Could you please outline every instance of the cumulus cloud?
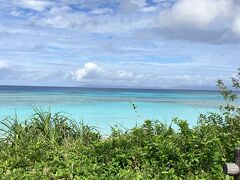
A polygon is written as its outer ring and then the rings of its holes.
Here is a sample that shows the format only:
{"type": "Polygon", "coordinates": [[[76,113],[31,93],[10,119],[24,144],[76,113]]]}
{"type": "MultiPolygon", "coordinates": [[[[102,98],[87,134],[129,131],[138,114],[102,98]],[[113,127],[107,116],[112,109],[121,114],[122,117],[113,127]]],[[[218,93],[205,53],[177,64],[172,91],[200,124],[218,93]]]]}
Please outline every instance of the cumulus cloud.
{"type": "Polygon", "coordinates": [[[238,1],[232,0],[177,0],[171,8],[167,8],[162,11],[159,15],[158,25],[158,35],[164,37],[172,39],[178,39],[195,41],[209,43],[219,43],[219,42],[223,43],[236,42],[236,37],[239,33],[238,21],[240,12],[240,5],[238,1]]]}
{"type": "Polygon", "coordinates": [[[163,25],[170,26],[187,25],[192,26],[205,27],[209,25],[217,20],[222,20],[226,18],[230,18],[234,13],[236,10],[235,5],[233,0],[183,0],[179,0],[175,3],[173,7],[164,11],[160,14],[160,23],[163,23],[163,25]]]}
{"type": "Polygon", "coordinates": [[[94,82],[98,81],[98,83],[105,82],[109,82],[114,83],[118,81],[122,81],[138,79],[142,77],[142,75],[136,75],[132,72],[129,72],[125,70],[119,69],[104,68],[97,65],[96,63],[92,62],[86,62],[83,67],[78,69],[75,71],[70,73],[69,75],[72,80],[82,82],[94,82]]]}
{"type": "Polygon", "coordinates": [[[71,75],[73,80],[82,81],[80,80],[87,79],[91,79],[96,78],[100,76],[102,76],[102,75],[104,72],[102,68],[98,67],[98,65],[92,62],[89,62],[83,65],[85,66],[82,68],[77,69],[75,72],[71,72],[70,75],[71,75]]]}

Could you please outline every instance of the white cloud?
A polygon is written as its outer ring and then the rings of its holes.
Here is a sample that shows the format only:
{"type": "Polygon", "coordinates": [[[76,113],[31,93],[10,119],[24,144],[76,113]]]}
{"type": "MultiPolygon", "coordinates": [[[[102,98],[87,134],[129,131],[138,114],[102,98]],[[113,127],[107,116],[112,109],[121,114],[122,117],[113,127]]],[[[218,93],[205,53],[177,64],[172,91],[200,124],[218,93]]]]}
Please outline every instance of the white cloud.
{"type": "Polygon", "coordinates": [[[158,38],[156,37],[168,39],[190,41],[194,42],[209,43],[217,44],[222,43],[235,43],[240,41],[239,19],[240,15],[240,1],[232,0],[176,0],[171,6],[163,8],[159,11],[158,19],[155,18],[155,25],[152,29],[150,25],[148,30],[145,27],[145,31],[142,35],[146,34],[146,37],[153,38],[151,37],[158,38]]]}
{"type": "Polygon", "coordinates": [[[89,18],[86,13],[80,12],[73,12],[71,8],[68,6],[62,6],[58,7],[53,7],[45,17],[36,20],[35,23],[42,26],[60,28],[72,28],[79,27],[77,28],[83,30],[87,24],[92,23],[90,22],[94,19],[89,18]]]}
{"type": "Polygon", "coordinates": [[[38,11],[42,11],[46,8],[52,4],[52,3],[49,2],[51,1],[43,0],[15,0],[15,2],[14,0],[15,4],[21,7],[32,9],[38,11]]]}
{"type": "Polygon", "coordinates": [[[160,22],[164,25],[170,26],[187,25],[194,27],[195,26],[201,27],[205,27],[213,23],[217,20],[221,20],[221,21],[227,18],[230,18],[236,11],[236,7],[233,0],[178,0],[171,9],[167,9],[160,14],[160,22]]]}
{"type": "Polygon", "coordinates": [[[132,80],[136,78],[140,78],[141,77],[140,75],[136,76],[133,72],[127,72],[129,71],[119,69],[103,68],[92,62],[89,62],[84,64],[84,67],[80,68],[73,72],[71,72],[69,76],[71,77],[71,79],[76,81],[83,82],[89,82],[98,81],[98,83],[101,82],[107,82],[116,83],[113,81],[121,81],[132,80]]]}
{"type": "Polygon", "coordinates": [[[65,20],[65,18],[64,20],[62,16],[54,16],[56,17],[52,17],[45,20],[44,24],[54,26],[52,27],[61,28],[65,28],[71,25],[70,24],[70,23],[65,20]]]}
{"type": "Polygon", "coordinates": [[[147,4],[145,0],[129,0],[129,3],[132,4],[137,5],[135,6],[142,7],[147,6],[147,4]]]}
{"type": "Polygon", "coordinates": [[[0,70],[3,69],[8,69],[9,68],[9,64],[7,62],[0,60],[0,70]]]}
{"type": "MultiPolygon", "coordinates": [[[[150,18],[146,18],[142,15],[141,18],[133,13],[132,15],[127,15],[125,11],[115,12],[115,10],[110,8],[95,8],[90,11],[89,14],[85,12],[79,11],[74,11],[68,6],[63,6],[61,7],[53,7],[46,16],[46,17],[34,20],[34,23],[38,25],[49,27],[49,26],[57,28],[70,29],[75,29],[81,32],[87,32],[87,33],[91,32],[105,34],[112,34],[127,33],[133,31],[131,30],[143,29],[147,27],[152,27],[154,20],[150,18]]],[[[154,7],[141,7],[134,5],[140,11],[155,11],[154,7]]]]}
{"type": "Polygon", "coordinates": [[[148,12],[146,13],[155,12],[159,9],[155,6],[151,6],[147,7],[143,7],[141,10],[143,12],[148,12]]]}
{"type": "Polygon", "coordinates": [[[240,36],[240,15],[236,17],[232,25],[232,29],[235,34],[239,36],[240,36]]]}
{"type": "Polygon", "coordinates": [[[113,10],[109,8],[97,8],[99,9],[95,9],[90,13],[97,15],[107,14],[110,13],[110,14],[113,13],[113,10]]]}
{"type": "Polygon", "coordinates": [[[72,79],[78,81],[80,81],[86,79],[97,78],[97,77],[102,75],[103,71],[104,72],[102,68],[98,67],[98,65],[92,62],[89,62],[83,65],[85,66],[82,68],[77,69],[75,72],[71,72],[72,79]]]}

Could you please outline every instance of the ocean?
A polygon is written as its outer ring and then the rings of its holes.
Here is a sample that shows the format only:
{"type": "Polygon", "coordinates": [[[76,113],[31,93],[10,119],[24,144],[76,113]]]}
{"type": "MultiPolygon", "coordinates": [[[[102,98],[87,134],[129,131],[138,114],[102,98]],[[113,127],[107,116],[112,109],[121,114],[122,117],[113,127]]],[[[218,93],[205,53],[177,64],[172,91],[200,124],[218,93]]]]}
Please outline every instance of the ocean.
{"type": "Polygon", "coordinates": [[[80,122],[82,121],[86,124],[92,126],[104,134],[110,134],[110,127],[116,125],[122,128],[127,129],[131,128],[142,123],[147,119],[154,120],[159,120],[170,125],[172,119],[175,117],[186,120],[192,126],[196,125],[200,113],[214,112],[218,112],[219,105],[224,102],[218,91],[198,90],[170,90],[136,89],[123,89],[101,88],[58,87],[34,87],[12,86],[0,86],[0,119],[3,119],[8,116],[13,115],[16,113],[21,121],[23,121],[28,118],[34,113],[33,108],[40,108],[47,111],[50,108],[52,112],[61,112],[80,122]],[[134,110],[132,104],[136,104],[136,110],[134,110]]]}

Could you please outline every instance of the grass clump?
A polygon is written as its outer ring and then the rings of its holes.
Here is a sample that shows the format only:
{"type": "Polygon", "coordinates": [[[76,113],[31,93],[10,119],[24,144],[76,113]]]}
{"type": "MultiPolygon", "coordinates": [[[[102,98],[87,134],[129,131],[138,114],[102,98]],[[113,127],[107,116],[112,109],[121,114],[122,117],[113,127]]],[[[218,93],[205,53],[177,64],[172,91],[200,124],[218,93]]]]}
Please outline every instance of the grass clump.
{"type": "MultiPolygon", "coordinates": [[[[221,108],[222,114],[211,113],[200,116],[198,125],[194,127],[189,127],[188,122],[177,118],[171,123],[179,128],[173,128],[158,121],[153,121],[147,120],[141,125],[125,132],[117,128],[112,128],[112,134],[107,138],[102,138],[99,132],[89,126],[79,123],[60,113],[52,114],[50,111],[44,112],[35,108],[35,114],[28,120],[21,124],[17,117],[9,117],[2,121],[3,128],[0,143],[0,175],[1,179],[97,179],[215,179],[231,179],[222,173],[222,166],[224,162],[233,160],[233,151],[240,143],[240,111],[235,102],[237,95],[233,91],[229,91],[222,81],[218,81],[218,85],[223,96],[226,102],[221,108]]],[[[233,87],[239,88],[239,73],[237,78],[233,79],[233,87]]]]}

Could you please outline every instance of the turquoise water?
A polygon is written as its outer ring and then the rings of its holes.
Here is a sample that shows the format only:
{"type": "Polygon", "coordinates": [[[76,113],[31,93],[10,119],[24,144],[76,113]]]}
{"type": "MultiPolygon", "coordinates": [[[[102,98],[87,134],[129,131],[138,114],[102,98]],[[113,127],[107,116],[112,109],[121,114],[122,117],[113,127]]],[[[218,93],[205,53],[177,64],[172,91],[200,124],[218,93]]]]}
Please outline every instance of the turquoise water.
{"type": "Polygon", "coordinates": [[[159,120],[166,123],[170,123],[173,117],[178,117],[187,120],[190,125],[196,125],[199,113],[214,112],[218,111],[219,105],[223,102],[221,97],[217,91],[203,91],[181,90],[148,90],[126,89],[108,89],[86,88],[67,88],[45,87],[34,87],[0,86],[0,118],[2,119],[9,115],[14,115],[16,111],[21,121],[33,114],[33,107],[37,107],[46,110],[50,108],[54,112],[62,112],[67,114],[78,121],[83,121],[85,123],[95,127],[104,134],[108,134],[110,131],[110,126],[117,125],[127,129],[133,127],[137,124],[141,124],[145,119],[159,120]],[[132,109],[131,101],[137,105],[137,113],[132,109]]]}

